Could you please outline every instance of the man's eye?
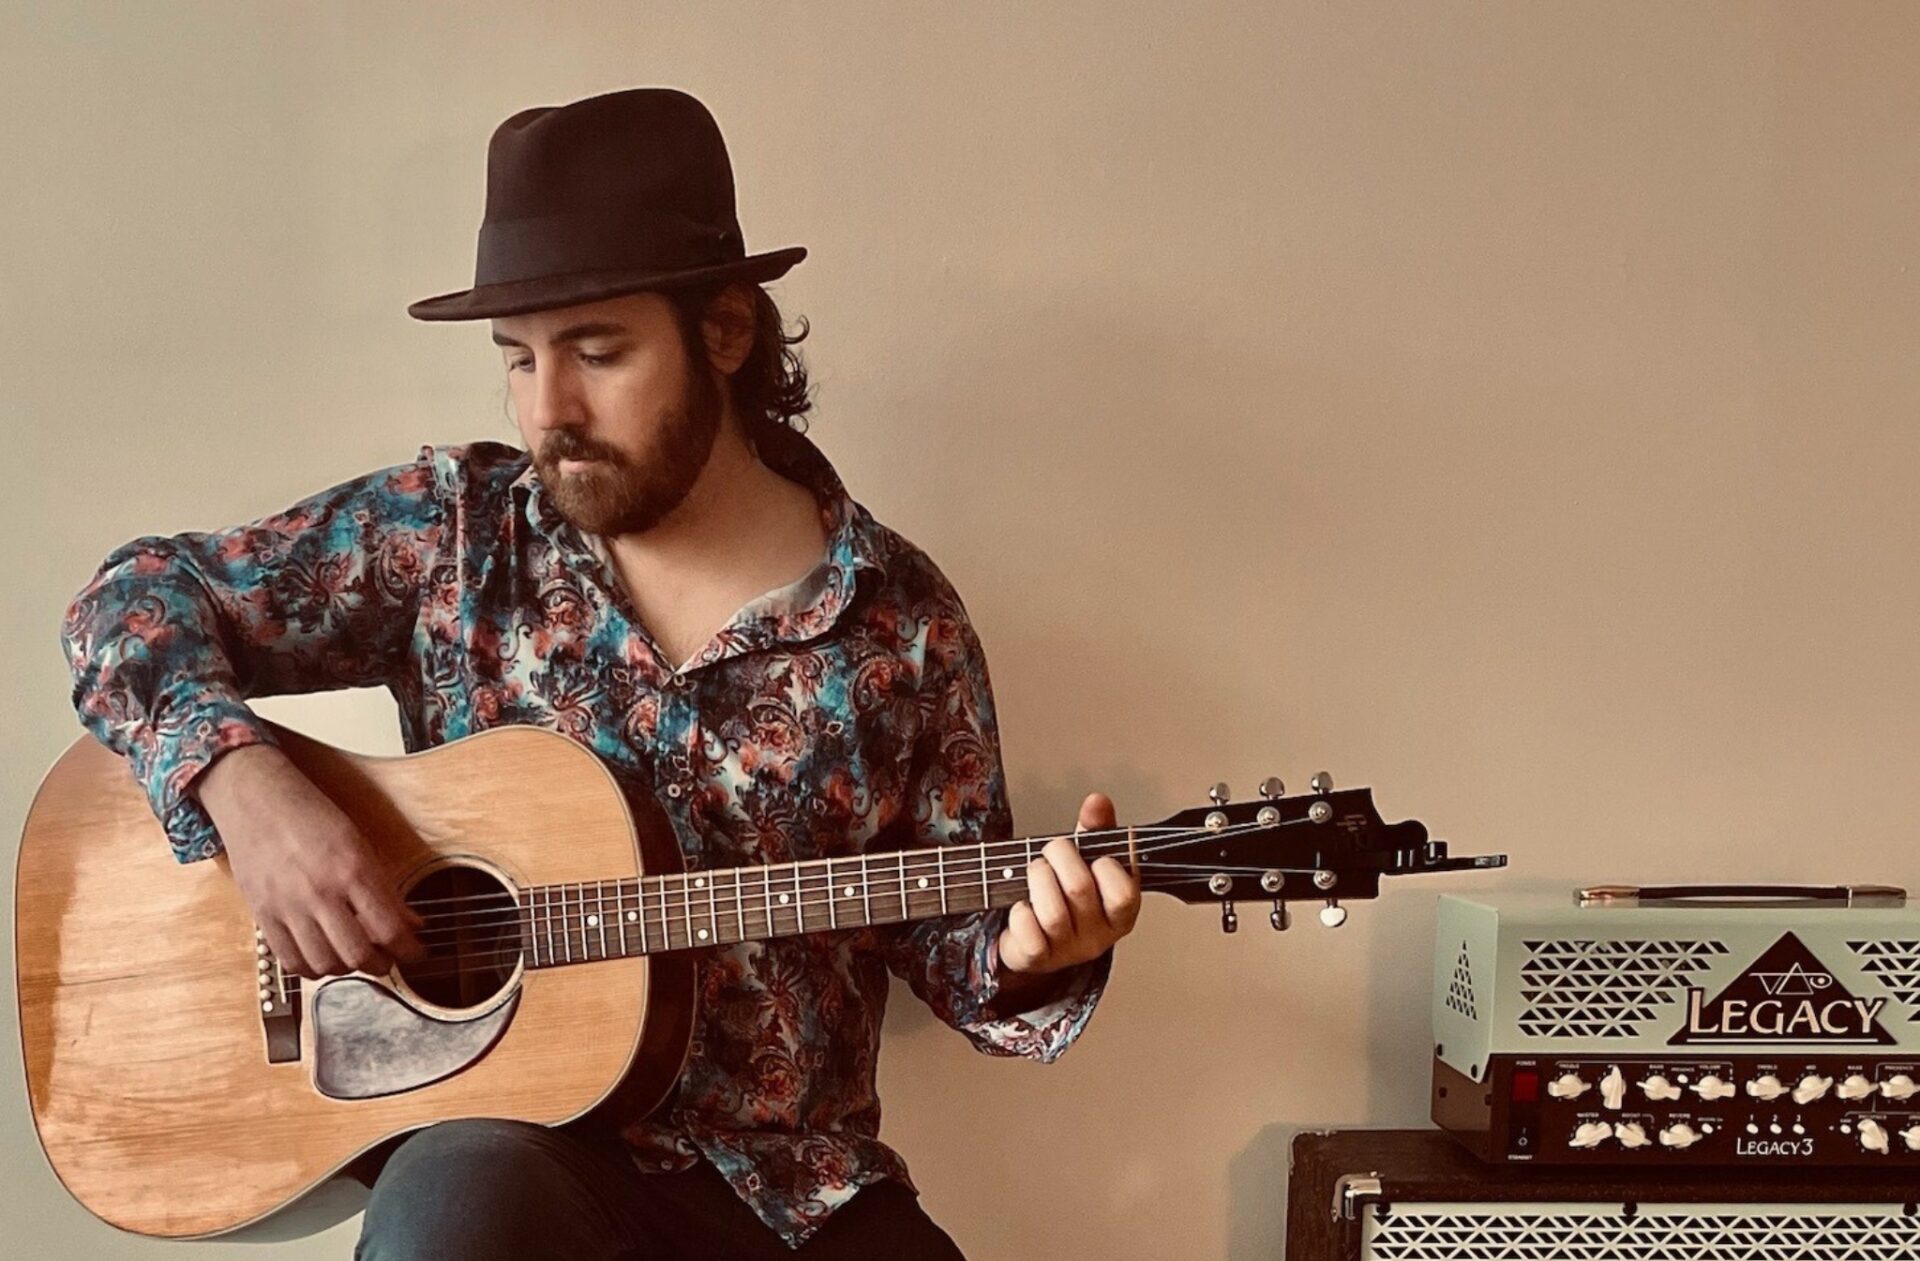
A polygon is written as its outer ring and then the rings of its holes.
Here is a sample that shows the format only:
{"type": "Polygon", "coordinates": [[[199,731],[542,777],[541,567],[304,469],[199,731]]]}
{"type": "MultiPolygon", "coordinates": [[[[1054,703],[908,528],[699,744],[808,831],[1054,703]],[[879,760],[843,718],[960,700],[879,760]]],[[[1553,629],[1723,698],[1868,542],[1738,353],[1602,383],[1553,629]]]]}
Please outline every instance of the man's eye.
{"type": "Polygon", "coordinates": [[[612,363],[618,358],[618,354],[591,355],[583,353],[581,357],[582,361],[593,366],[605,366],[612,363]]]}

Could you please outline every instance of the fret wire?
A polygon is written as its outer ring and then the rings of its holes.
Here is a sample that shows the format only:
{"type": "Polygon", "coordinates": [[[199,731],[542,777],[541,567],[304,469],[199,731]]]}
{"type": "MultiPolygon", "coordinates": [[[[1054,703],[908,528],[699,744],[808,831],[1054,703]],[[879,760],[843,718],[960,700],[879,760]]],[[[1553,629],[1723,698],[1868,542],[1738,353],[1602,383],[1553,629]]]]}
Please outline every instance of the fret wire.
{"type": "Polygon", "coordinates": [[[988,876],[985,845],[977,847],[979,852],[981,869],[980,875],[983,900],[983,910],[991,907],[991,895],[988,876]]]}
{"type": "Polygon", "coordinates": [[[771,867],[762,867],[763,877],[764,899],[763,908],[767,924],[767,932],[770,937],[777,935],[772,911],[773,903],[771,884],[771,867]]]}
{"type": "Polygon", "coordinates": [[[709,934],[714,940],[718,941],[718,932],[714,880],[717,873],[710,873],[706,879],[706,884],[708,896],[709,934]]]}
{"type": "Polygon", "coordinates": [[[800,871],[800,864],[794,863],[790,868],[793,874],[793,881],[794,889],[793,893],[796,922],[796,928],[798,932],[805,932],[804,919],[804,898],[802,894],[800,871]]]}
{"type": "Polygon", "coordinates": [[[748,939],[744,923],[744,907],[742,889],[743,883],[740,872],[737,868],[733,873],[734,892],[735,896],[737,929],[737,940],[744,942],[748,939]]]}
{"type": "Polygon", "coordinates": [[[659,893],[663,942],[662,949],[671,951],[672,947],[668,909],[667,877],[663,876],[656,879],[655,883],[659,893]]]}
{"type": "Polygon", "coordinates": [[[641,954],[650,953],[650,947],[648,941],[644,902],[645,877],[636,877],[636,899],[635,918],[639,927],[641,943],[641,954]]]}
{"type": "Polygon", "coordinates": [[[909,906],[905,862],[905,851],[896,851],[901,900],[901,910],[902,922],[908,922],[912,917],[909,906]]]}
{"type": "Polygon", "coordinates": [[[944,868],[945,848],[943,846],[935,849],[937,878],[939,887],[939,894],[942,916],[948,914],[948,896],[947,879],[944,868]]]}
{"type": "Polygon", "coordinates": [[[689,874],[683,873],[680,878],[682,883],[684,925],[688,948],[694,947],[693,924],[692,888],[689,874]]]}
{"type": "Polygon", "coordinates": [[[624,902],[624,880],[616,881],[616,914],[618,918],[618,928],[621,956],[626,957],[631,953],[628,945],[625,926],[626,922],[624,902]]]}
{"type": "Polygon", "coordinates": [[[587,931],[584,890],[584,881],[575,885],[575,906],[582,946],[583,961],[591,961],[591,951],[587,931]]]}
{"type": "Polygon", "coordinates": [[[560,899],[561,921],[559,929],[559,934],[563,949],[565,962],[572,963],[570,939],[567,927],[567,916],[566,885],[559,885],[560,893],[560,899]]]}
{"type": "Polygon", "coordinates": [[[596,911],[599,921],[599,930],[600,946],[603,959],[608,957],[608,953],[605,926],[605,904],[604,881],[596,881],[596,911]]]}
{"type": "Polygon", "coordinates": [[[835,893],[835,880],[833,872],[833,863],[831,859],[827,859],[825,863],[826,868],[827,902],[829,911],[830,929],[837,929],[837,917],[835,893]]]}
{"type": "Polygon", "coordinates": [[[860,863],[863,908],[865,917],[865,922],[870,926],[872,922],[872,913],[868,863],[863,858],[860,863]]]}

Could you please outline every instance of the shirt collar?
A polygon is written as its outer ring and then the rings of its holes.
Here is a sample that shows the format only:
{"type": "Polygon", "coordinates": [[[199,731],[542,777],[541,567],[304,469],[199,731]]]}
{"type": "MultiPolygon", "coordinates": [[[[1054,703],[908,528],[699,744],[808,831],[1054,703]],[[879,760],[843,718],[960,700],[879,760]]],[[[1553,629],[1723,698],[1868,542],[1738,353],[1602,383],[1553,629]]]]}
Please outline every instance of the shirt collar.
{"type": "MultiPolygon", "coordinates": [[[[827,539],[820,582],[809,585],[815,597],[803,607],[773,608],[765,616],[736,626],[745,647],[756,641],[809,639],[831,627],[856,594],[862,571],[885,576],[887,548],[881,529],[865,508],[851,497],[833,465],[812,441],[799,432],[781,424],[759,443],[759,456],[769,468],[810,490],[816,498],[827,539]]],[[[518,510],[516,514],[577,563],[598,567],[599,561],[580,532],[559,514],[547,497],[531,457],[509,485],[518,510]]],[[[720,642],[718,638],[698,660],[710,659],[720,642]]]]}

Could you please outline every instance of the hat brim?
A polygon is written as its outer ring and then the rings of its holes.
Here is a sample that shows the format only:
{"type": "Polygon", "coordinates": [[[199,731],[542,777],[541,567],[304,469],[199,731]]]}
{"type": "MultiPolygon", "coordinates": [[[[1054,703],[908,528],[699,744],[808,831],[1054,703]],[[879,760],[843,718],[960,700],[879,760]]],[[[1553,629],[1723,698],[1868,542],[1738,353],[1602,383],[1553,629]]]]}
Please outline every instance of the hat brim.
{"type": "Polygon", "coordinates": [[[408,314],[423,321],[452,321],[507,316],[586,303],[643,291],[669,289],[729,280],[764,282],[779,278],[806,256],[806,248],[796,246],[697,269],[663,272],[606,271],[581,273],[484,286],[423,299],[407,306],[408,314]]]}

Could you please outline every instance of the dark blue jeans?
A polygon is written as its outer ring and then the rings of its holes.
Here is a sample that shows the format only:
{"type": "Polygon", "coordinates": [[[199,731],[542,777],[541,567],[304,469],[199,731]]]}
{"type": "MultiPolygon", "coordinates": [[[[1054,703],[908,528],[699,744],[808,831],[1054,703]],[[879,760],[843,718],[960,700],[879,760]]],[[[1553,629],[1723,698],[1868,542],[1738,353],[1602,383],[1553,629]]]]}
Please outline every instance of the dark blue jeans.
{"type": "Polygon", "coordinates": [[[766,1226],[707,1161],[681,1173],[642,1173],[616,1138],[503,1120],[456,1120],[434,1125],[410,1137],[395,1150],[375,1182],[355,1255],[356,1261],[715,1261],[850,1261],[869,1258],[964,1259],[950,1237],[924,1213],[914,1193],[893,1180],[865,1186],[797,1251],[766,1226]]]}

